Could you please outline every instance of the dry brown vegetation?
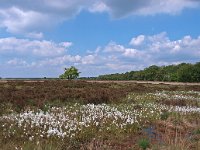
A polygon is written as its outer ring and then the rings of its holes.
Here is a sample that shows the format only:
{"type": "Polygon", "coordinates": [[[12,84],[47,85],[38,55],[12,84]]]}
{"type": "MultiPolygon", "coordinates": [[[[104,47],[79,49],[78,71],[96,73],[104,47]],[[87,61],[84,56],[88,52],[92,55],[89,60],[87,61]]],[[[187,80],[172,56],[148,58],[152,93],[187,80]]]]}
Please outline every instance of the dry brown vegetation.
{"type": "MultiPolygon", "coordinates": [[[[8,102],[16,105],[20,108],[29,105],[34,105],[40,107],[44,105],[46,101],[55,101],[70,102],[74,102],[78,101],[84,104],[91,103],[97,104],[104,103],[108,103],[120,101],[122,98],[126,97],[127,94],[131,92],[143,93],[152,92],[163,90],[173,91],[176,90],[200,90],[200,86],[190,85],[183,86],[181,85],[170,85],[160,84],[154,85],[150,83],[149,84],[135,83],[128,83],[124,82],[114,83],[109,82],[103,83],[96,82],[78,81],[74,81],[59,80],[59,81],[32,82],[16,81],[0,82],[0,103],[8,102]]],[[[171,103],[166,101],[165,103],[171,103]]]]}
{"type": "MultiPolygon", "coordinates": [[[[124,150],[141,149],[142,145],[141,139],[148,139],[148,149],[163,150],[196,150],[200,149],[200,115],[198,111],[193,110],[194,108],[199,109],[200,105],[200,85],[176,85],[156,84],[146,83],[124,82],[92,82],[82,81],[52,80],[34,82],[14,81],[0,82],[0,117],[5,115],[22,113],[33,108],[37,113],[37,109],[41,109],[45,112],[50,110],[52,106],[60,109],[54,114],[59,114],[63,107],[67,107],[71,111],[62,113],[75,115],[74,111],[80,120],[81,113],[77,113],[81,108],[87,104],[106,104],[105,107],[114,108],[125,113],[127,116],[133,112],[139,113],[141,117],[136,118],[137,123],[128,124],[123,128],[118,129],[114,126],[108,126],[116,119],[108,118],[105,123],[109,128],[109,130],[104,126],[96,126],[93,124],[87,128],[83,128],[74,138],[64,138],[61,140],[56,137],[49,138],[45,137],[38,137],[34,135],[36,139],[32,141],[27,140],[26,138],[21,136],[23,130],[16,123],[13,126],[16,133],[8,139],[3,137],[6,135],[6,127],[13,123],[8,120],[0,119],[0,143],[5,150],[16,148],[41,150],[44,149],[48,150],[53,149],[69,149],[96,150],[109,149],[113,150],[120,149],[124,150]],[[176,107],[185,109],[180,111],[176,111],[176,107]],[[46,105],[49,105],[46,111],[46,105]],[[73,105],[77,103],[79,105],[73,105]]],[[[103,110],[104,106],[98,105],[96,114],[99,110],[103,110]]],[[[118,121],[119,125],[127,121],[122,119],[118,121]]],[[[33,129],[33,132],[40,131],[37,127],[33,129]]],[[[88,110],[95,106],[91,105],[88,110]]],[[[30,138],[30,132],[27,136],[30,138]]],[[[101,120],[96,119],[101,123],[101,120]]]]}

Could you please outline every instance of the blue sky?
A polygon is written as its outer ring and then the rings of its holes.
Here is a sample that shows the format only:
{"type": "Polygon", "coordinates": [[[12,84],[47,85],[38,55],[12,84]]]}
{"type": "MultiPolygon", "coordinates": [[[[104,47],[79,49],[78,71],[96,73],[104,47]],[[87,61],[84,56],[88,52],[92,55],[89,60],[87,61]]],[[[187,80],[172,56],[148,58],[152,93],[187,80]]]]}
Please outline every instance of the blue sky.
{"type": "Polygon", "coordinates": [[[152,65],[161,65],[177,64],[183,62],[194,63],[200,60],[200,1],[196,0],[134,0],[73,0],[29,0],[31,1],[23,0],[1,0],[0,5],[0,77],[57,77],[62,73],[65,67],[76,66],[80,71],[82,76],[96,76],[102,74],[131,71],[132,70],[139,70],[152,65]]]}

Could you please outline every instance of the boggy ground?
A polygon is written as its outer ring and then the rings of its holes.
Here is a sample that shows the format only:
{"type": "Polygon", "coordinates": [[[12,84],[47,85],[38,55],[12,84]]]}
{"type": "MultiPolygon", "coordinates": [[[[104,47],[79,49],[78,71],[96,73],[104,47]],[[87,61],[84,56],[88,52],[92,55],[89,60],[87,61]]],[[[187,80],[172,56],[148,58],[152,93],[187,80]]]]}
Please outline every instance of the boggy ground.
{"type": "Polygon", "coordinates": [[[47,80],[43,82],[32,82],[16,81],[0,82],[0,149],[8,150],[13,149],[31,149],[40,150],[44,149],[48,150],[53,149],[94,149],[98,150],[105,149],[131,149],[161,149],[165,150],[200,149],[200,85],[173,85],[129,82],[95,82],[77,81],[55,80],[47,80]]]}

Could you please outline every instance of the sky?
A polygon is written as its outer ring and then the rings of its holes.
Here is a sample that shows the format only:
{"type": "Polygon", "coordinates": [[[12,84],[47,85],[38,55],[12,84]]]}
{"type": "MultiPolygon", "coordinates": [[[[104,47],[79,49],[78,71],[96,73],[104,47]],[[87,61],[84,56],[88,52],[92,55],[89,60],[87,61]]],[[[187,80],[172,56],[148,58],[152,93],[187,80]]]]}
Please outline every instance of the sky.
{"type": "Polygon", "coordinates": [[[57,77],[64,72],[64,69],[74,65],[81,72],[80,76],[85,77],[91,77],[104,74],[119,73],[135,70],[140,70],[152,65],[156,65],[161,66],[173,64],[178,64],[183,62],[190,63],[200,62],[200,0],[8,0],[0,0],[0,77],[22,78],[47,77],[57,77]]]}

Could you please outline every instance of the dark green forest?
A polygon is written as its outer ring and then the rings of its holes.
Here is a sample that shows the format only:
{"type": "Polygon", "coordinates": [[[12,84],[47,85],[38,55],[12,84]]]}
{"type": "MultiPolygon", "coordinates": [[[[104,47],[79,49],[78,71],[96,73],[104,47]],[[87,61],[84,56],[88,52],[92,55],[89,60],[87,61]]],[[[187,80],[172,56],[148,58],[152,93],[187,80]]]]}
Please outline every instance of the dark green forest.
{"type": "Polygon", "coordinates": [[[132,80],[151,81],[161,81],[180,82],[200,82],[200,62],[195,63],[197,64],[183,63],[177,65],[159,66],[153,65],[143,70],[137,71],[132,71],[124,73],[119,74],[121,73],[102,75],[99,76],[95,79],[102,80],[132,80]]]}

